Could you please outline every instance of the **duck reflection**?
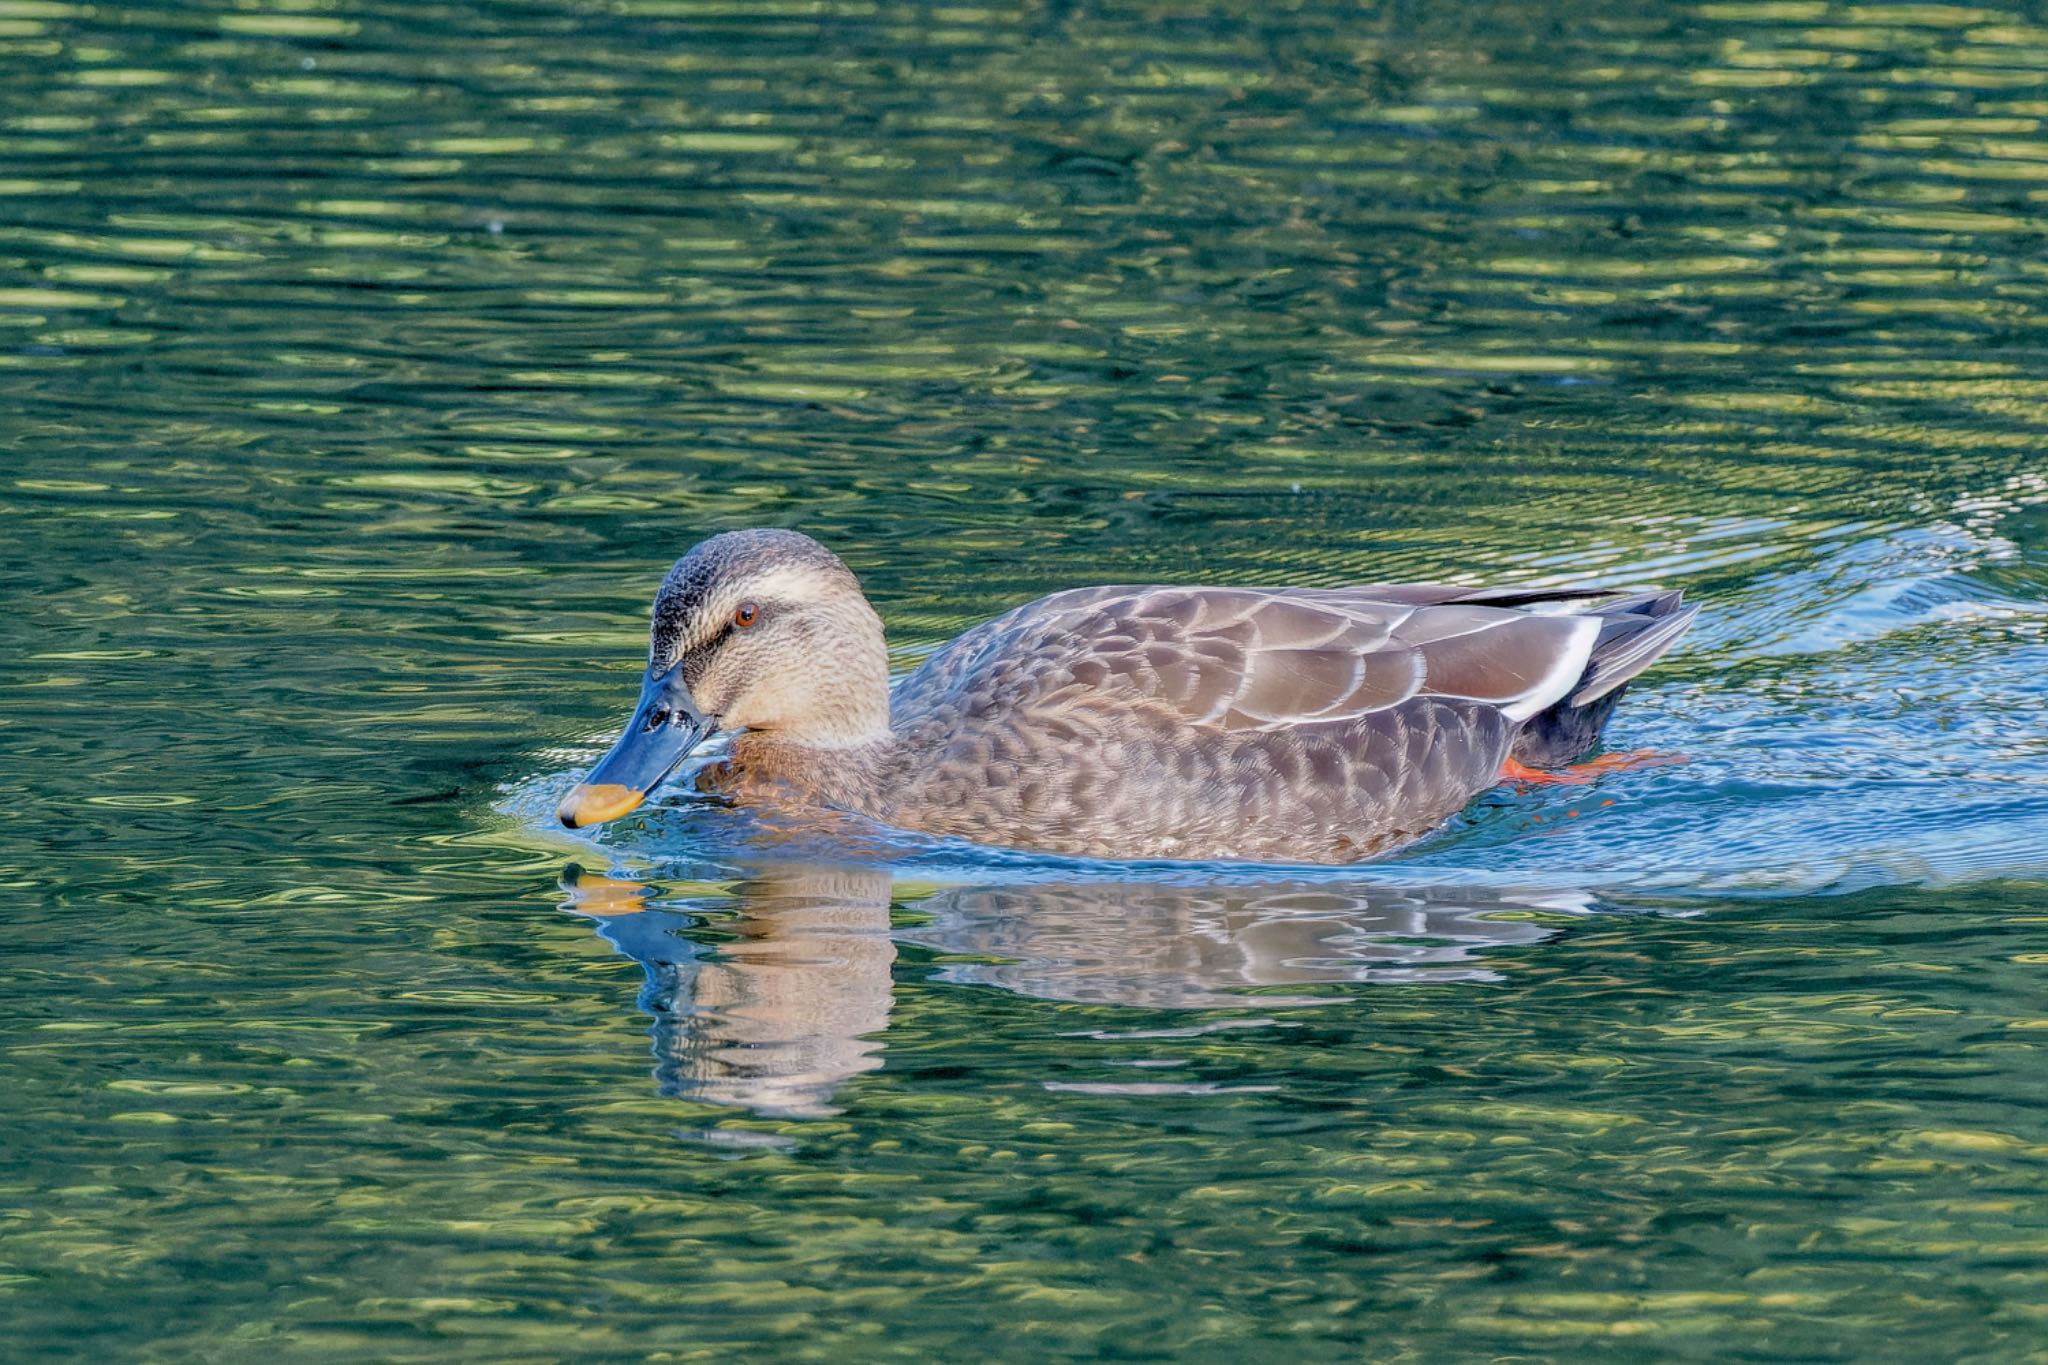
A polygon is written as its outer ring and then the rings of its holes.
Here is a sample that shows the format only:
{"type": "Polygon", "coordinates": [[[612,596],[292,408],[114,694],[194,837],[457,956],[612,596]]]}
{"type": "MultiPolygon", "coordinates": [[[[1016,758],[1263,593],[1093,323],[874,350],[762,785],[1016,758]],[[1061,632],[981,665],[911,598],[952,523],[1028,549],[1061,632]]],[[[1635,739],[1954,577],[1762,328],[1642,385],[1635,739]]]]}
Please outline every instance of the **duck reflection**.
{"type": "Polygon", "coordinates": [[[1347,998],[1342,984],[1494,981],[1481,950],[1538,943],[1557,934],[1560,918],[1590,913],[1589,898],[1579,893],[1511,893],[1475,888],[1411,888],[1352,882],[1027,884],[943,889],[903,903],[912,926],[891,928],[893,880],[885,869],[777,867],[715,899],[670,898],[640,884],[570,871],[563,908],[594,918],[603,937],[647,969],[641,1004],[652,1016],[657,1079],[663,1094],[791,1117],[835,1114],[834,1093],[850,1078],[880,1066],[899,944],[911,944],[957,960],[937,967],[939,981],[990,986],[1045,1000],[1152,1008],[1311,1007],[1347,998]]]}
{"type": "Polygon", "coordinates": [[[1492,892],[1304,882],[1231,885],[1096,884],[978,888],[944,891],[913,907],[933,917],[928,926],[899,931],[897,937],[945,953],[1001,959],[941,967],[939,979],[996,986],[1041,999],[1157,1008],[1322,1006],[1346,997],[1341,993],[1293,994],[1277,988],[1372,982],[1497,981],[1476,955],[1479,950],[1540,942],[1556,934],[1555,914],[1585,914],[1589,903],[1583,895],[1511,898],[1492,892]]]}
{"type": "Polygon", "coordinates": [[[652,1016],[656,1079],[663,1094],[795,1118],[836,1114],[831,1098],[843,1081],[881,1065],[879,1034],[888,1020],[896,947],[889,935],[890,877],[868,870],[790,868],[737,887],[733,897],[689,909],[649,908],[650,886],[572,871],[565,879],[565,908],[596,918],[600,934],[647,970],[639,1002],[652,1016]],[[714,942],[707,914],[726,937],[714,942]],[[737,918],[717,915],[736,908],[737,918]]]}

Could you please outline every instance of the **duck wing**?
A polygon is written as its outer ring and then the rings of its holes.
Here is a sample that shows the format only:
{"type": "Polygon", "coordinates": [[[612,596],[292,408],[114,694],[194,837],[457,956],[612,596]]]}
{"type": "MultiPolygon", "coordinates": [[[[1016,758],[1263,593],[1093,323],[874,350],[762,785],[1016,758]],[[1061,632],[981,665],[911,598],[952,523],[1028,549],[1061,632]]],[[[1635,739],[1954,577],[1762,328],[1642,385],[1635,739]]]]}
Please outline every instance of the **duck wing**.
{"type": "MultiPolygon", "coordinates": [[[[1472,597],[1474,590],[1423,585],[1403,588],[1290,589],[1163,587],[1083,589],[1042,599],[960,637],[903,685],[906,692],[934,700],[956,689],[1004,695],[1006,707],[1048,706],[1070,711],[1139,706],[1165,709],[1186,726],[1226,732],[1271,731],[1349,722],[1423,696],[1477,702],[1520,722],[1564,697],[1584,674],[1601,625],[1588,615],[1536,614],[1472,597]]],[[[1597,596],[1542,591],[1542,600],[1597,596]]]]}

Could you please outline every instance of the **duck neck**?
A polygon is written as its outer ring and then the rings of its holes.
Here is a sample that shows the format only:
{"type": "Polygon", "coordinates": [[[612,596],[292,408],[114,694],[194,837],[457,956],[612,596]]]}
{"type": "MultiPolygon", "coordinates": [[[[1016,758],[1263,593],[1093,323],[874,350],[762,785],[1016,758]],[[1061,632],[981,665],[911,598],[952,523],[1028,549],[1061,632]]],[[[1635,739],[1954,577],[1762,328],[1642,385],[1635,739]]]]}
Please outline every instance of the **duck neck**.
{"type": "Polygon", "coordinates": [[[735,738],[723,783],[729,792],[745,800],[781,801],[794,796],[801,804],[827,806],[871,814],[881,796],[895,785],[889,777],[899,764],[899,741],[889,732],[854,743],[815,744],[770,731],[748,731],[735,738]]]}

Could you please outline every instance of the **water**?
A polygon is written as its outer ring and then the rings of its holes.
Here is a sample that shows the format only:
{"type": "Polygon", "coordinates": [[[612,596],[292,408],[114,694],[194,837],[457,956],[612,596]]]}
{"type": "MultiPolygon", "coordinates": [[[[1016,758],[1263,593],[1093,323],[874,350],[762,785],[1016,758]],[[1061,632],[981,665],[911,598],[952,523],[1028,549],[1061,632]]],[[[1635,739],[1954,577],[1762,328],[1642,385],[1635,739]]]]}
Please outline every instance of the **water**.
{"type": "Polygon", "coordinates": [[[8,1105],[0,1158],[0,1321],[24,1358],[871,1359],[2038,1358],[2048,1325],[2048,789],[2048,265],[2048,30],[2024,7],[1775,3],[1225,7],[533,0],[512,6],[0,3],[1,789],[0,1032],[8,1105]],[[1066,863],[865,834],[836,845],[674,800],[586,839],[550,828],[547,808],[630,705],[659,573],[700,534],[747,524],[798,525],[841,550],[868,584],[904,666],[963,627],[1042,591],[1092,581],[1662,580],[1706,604],[1695,636],[1630,695],[1614,739],[1686,758],[1575,789],[1502,790],[1398,861],[1354,871],[1066,863]]]}

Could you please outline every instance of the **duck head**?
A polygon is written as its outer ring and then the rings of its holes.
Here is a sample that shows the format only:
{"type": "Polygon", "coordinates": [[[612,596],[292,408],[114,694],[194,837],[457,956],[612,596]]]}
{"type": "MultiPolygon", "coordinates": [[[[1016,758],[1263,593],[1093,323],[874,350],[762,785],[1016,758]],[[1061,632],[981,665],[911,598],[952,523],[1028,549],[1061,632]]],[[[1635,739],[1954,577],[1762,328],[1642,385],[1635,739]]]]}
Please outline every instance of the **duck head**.
{"type": "Polygon", "coordinates": [[[570,829],[613,820],[635,809],[704,739],[722,728],[767,732],[792,743],[828,750],[882,738],[888,731],[888,661],[881,623],[846,564],[819,543],[791,530],[753,530],[721,534],[701,542],[674,565],[662,583],[653,606],[649,662],[638,705],[616,744],[562,801],[557,815],[570,829]]]}

